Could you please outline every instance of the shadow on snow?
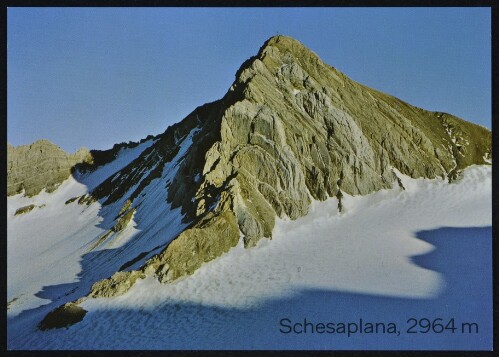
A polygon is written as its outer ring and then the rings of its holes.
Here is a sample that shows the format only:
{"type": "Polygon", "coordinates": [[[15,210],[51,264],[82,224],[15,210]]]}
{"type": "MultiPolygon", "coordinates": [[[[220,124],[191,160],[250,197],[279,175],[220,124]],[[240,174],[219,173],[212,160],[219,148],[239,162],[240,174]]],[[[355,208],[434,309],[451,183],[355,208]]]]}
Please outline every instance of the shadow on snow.
{"type": "MultiPolygon", "coordinates": [[[[491,227],[474,228],[441,228],[415,233],[418,238],[435,246],[436,250],[411,258],[415,265],[441,273],[445,282],[441,295],[431,299],[414,299],[313,289],[299,290],[292,296],[266,300],[252,308],[240,309],[201,305],[182,302],[160,304],[151,309],[104,310],[90,311],[83,321],[64,330],[35,331],[34,321],[39,322],[48,311],[87,292],[90,282],[85,280],[85,270],[95,268],[95,263],[107,259],[112,252],[106,251],[89,253],[83,256],[80,282],[44,287],[36,296],[53,300],[47,305],[22,312],[19,316],[7,319],[10,326],[17,319],[16,328],[8,336],[9,349],[29,348],[44,349],[265,349],[424,349],[492,350],[492,278],[491,227]],[[374,322],[395,323],[401,335],[393,334],[334,334],[310,332],[298,334],[280,332],[280,320],[285,318],[295,323],[304,323],[304,319],[315,324],[322,322],[345,323],[374,322]],[[442,318],[444,323],[454,318],[456,331],[406,334],[409,318],[442,318]],[[462,332],[462,322],[478,324],[477,333],[462,332]],[[61,295],[76,288],[80,289],[67,295],[61,295]]],[[[108,277],[116,267],[110,264],[101,277],[108,277]]]]}

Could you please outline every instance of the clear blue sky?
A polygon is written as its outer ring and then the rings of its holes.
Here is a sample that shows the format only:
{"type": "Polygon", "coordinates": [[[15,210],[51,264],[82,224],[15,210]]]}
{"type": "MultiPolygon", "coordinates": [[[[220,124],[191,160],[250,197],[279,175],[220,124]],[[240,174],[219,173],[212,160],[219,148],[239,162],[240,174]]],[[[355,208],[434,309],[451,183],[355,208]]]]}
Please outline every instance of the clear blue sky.
{"type": "Polygon", "coordinates": [[[221,98],[233,82],[235,73],[244,60],[255,54],[266,39],[278,33],[294,37],[314,51],[327,63],[339,69],[356,81],[393,95],[421,108],[447,112],[491,128],[491,65],[490,8],[484,8],[139,8],[8,8],[8,142],[14,145],[27,144],[41,138],[49,139],[71,153],[83,145],[91,149],[107,149],[117,142],[141,139],[147,135],[163,132],[167,126],[179,121],[199,105],[221,98]]]}

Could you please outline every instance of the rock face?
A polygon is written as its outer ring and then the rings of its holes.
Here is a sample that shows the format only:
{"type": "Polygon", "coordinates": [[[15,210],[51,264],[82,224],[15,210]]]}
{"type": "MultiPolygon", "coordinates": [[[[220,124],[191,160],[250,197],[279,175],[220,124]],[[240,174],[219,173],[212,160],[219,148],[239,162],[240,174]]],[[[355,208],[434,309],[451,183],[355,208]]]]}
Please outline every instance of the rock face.
{"type": "Polygon", "coordinates": [[[16,210],[16,213],[15,211],[14,215],[18,215],[25,214],[31,211],[35,208],[35,205],[33,204],[29,204],[31,205],[24,206],[16,210]]]}
{"type": "Polygon", "coordinates": [[[239,239],[239,232],[235,217],[233,213],[227,210],[219,212],[215,214],[211,213],[207,215],[192,228],[188,229],[183,232],[160,254],[149,260],[142,270],[146,273],[150,273],[154,272],[160,282],[170,282],[180,277],[191,274],[204,263],[216,258],[236,245],[239,239]]]}
{"type": "Polygon", "coordinates": [[[337,197],[341,201],[342,194],[361,195],[400,184],[397,172],[413,177],[444,178],[453,181],[462,169],[473,164],[486,164],[491,158],[491,131],[445,113],[430,112],[410,105],[398,99],[355,82],[336,69],[322,62],[319,57],[297,41],[288,37],[278,36],[269,39],[255,56],[246,61],[238,71],[233,85],[222,99],[197,108],[181,122],[169,128],[132,163],[120,171],[118,180],[111,176],[92,192],[91,196],[106,205],[126,198],[126,205],[116,214],[141,209],[136,199],[152,179],[161,177],[162,168],[179,152],[181,139],[196,130],[192,143],[184,155],[174,176],[164,183],[168,191],[166,199],[174,207],[180,207],[188,227],[160,253],[147,260],[139,270],[122,273],[96,283],[89,296],[111,296],[125,292],[139,278],[153,274],[162,282],[169,282],[194,272],[203,263],[214,259],[230,249],[242,238],[246,247],[254,246],[261,238],[271,238],[276,217],[298,218],[306,214],[311,201],[337,197]]]}
{"type": "Polygon", "coordinates": [[[82,308],[76,304],[72,303],[68,303],[59,307],[52,311],[42,320],[38,326],[40,330],[46,330],[56,328],[61,328],[70,326],[82,320],[86,314],[87,311],[82,308]]]}
{"type": "Polygon", "coordinates": [[[74,166],[84,162],[92,162],[92,157],[87,149],[82,148],[73,154],[68,154],[59,147],[47,140],[39,140],[32,144],[15,147],[8,145],[7,150],[7,196],[18,194],[24,190],[26,196],[34,196],[44,189],[48,192],[54,191],[62,182],[68,178],[71,173],[74,166]]]}
{"type": "Polygon", "coordinates": [[[213,105],[220,107],[207,119],[201,119],[204,123],[170,188],[169,197],[175,206],[180,205],[194,220],[210,211],[216,214],[228,210],[234,213],[246,246],[252,246],[261,238],[271,236],[275,216],[287,216],[293,219],[305,215],[312,199],[321,200],[342,194],[361,195],[389,187],[398,182],[394,169],[412,177],[446,177],[451,181],[461,169],[472,164],[485,164],[484,157],[491,154],[491,133],[487,129],[464,121],[449,114],[429,112],[409,105],[400,100],[352,81],[342,73],[324,63],[313,53],[297,41],[287,37],[277,36],[267,41],[256,56],[246,61],[236,75],[236,80],[225,97],[213,105]],[[192,177],[200,177],[199,184],[192,177]]]}

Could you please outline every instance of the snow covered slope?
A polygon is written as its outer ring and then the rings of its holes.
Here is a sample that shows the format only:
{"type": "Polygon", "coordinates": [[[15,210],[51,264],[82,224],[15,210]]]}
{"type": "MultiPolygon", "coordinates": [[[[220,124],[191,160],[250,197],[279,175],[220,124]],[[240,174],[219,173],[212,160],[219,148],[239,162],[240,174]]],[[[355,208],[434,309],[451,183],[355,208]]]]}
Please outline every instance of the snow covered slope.
{"type": "Polygon", "coordinates": [[[104,207],[99,201],[89,205],[76,203],[74,199],[85,195],[111,176],[117,177],[120,171],[139,157],[155,140],[149,140],[132,149],[122,149],[114,160],[92,172],[83,174],[78,173],[68,179],[53,193],[44,192],[31,198],[20,195],[8,197],[8,243],[7,247],[8,263],[8,316],[14,316],[25,310],[53,302],[63,303],[86,294],[93,282],[107,277],[121,269],[125,261],[131,266],[154,254],[185,228],[179,209],[173,210],[166,201],[166,183],[177,171],[179,160],[191,143],[193,133],[185,138],[176,157],[164,166],[160,178],[151,181],[138,198],[140,208],[134,212],[131,220],[124,229],[116,232],[111,229],[117,214],[127,197],[104,207]],[[17,209],[32,204],[36,206],[30,213],[15,215],[17,209]]]}
{"type": "MultiPolygon", "coordinates": [[[[162,133],[131,144],[115,144],[111,150],[89,152],[93,159],[68,168],[75,175],[52,193],[45,192],[31,199],[16,196],[8,198],[8,291],[9,344],[12,348],[159,347],[271,348],[309,347],[309,338],[291,339],[274,327],[281,317],[333,318],[394,317],[395,306],[418,302],[415,317],[432,312],[433,319],[443,311],[460,318],[480,318],[481,334],[467,345],[456,343],[452,347],[490,347],[490,318],[480,314],[488,311],[491,274],[487,272],[490,240],[490,165],[492,158],[491,131],[445,113],[426,111],[358,83],[326,63],[297,40],[276,35],[265,42],[256,55],[243,63],[223,98],[200,106],[162,133]],[[475,294],[468,299],[483,307],[479,310],[458,299],[464,290],[475,294]],[[461,280],[456,272],[476,271],[474,261],[482,274],[465,273],[461,280]],[[41,330],[72,326],[66,331],[37,331],[37,323],[41,330]],[[460,239],[436,239],[445,233],[460,239]],[[459,256],[459,244],[469,257],[459,256]],[[466,227],[455,231],[444,227],[466,227]]],[[[16,178],[14,194],[34,175],[13,160],[7,171],[16,178]]],[[[337,344],[324,338],[312,346],[353,348],[354,337],[337,344]]],[[[424,340],[398,338],[417,348],[432,340],[424,340]]],[[[370,343],[386,348],[378,335],[370,343]]],[[[36,152],[37,162],[47,159],[36,152]]]]}
{"type": "MultiPolygon", "coordinates": [[[[37,197],[35,203],[48,205],[23,216],[11,215],[17,207],[29,202],[18,196],[9,199],[8,274],[8,299],[18,298],[8,308],[8,349],[138,349],[247,348],[280,349],[294,348],[335,349],[490,349],[492,338],[491,303],[491,166],[471,166],[453,185],[441,180],[413,179],[401,175],[405,191],[397,187],[364,196],[343,196],[343,213],[338,213],[336,198],[313,203],[308,215],[294,221],[278,219],[272,241],[263,240],[253,249],[244,249],[241,244],[220,258],[204,265],[192,275],[169,284],[161,284],[152,277],[140,280],[124,295],[113,298],[87,299],[81,306],[88,312],[83,321],[66,329],[39,331],[35,327],[46,313],[61,303],[49,303],[64,294],[74,297],[72,290],[82,288],[86,281],[79,269],[94,271],[91,267],[78,267],[76,257],[98,266],[95,275],[117,268],[105,266],[111,254],[130,254],[154,247],[154,242],[140,243],[140,249],[126,244],[127,237],[140,236],[141,232],[133,226],[122,232],[123,245],[115,243],[101,246],[95,258],[90,259],[83,253],[102,230],[98,225],[107,218],[97,215],[97,206],[67,208],[63,216],[53,216],[52,204],[61,206],[72,194],[85,192],[85,185],[71,179],[54,193],[37,197]],[[395,321],[402,334],[394,336],[387,334],[354,335],[307,334],[291,335],[281,333],[279,321],[284,318],[294,321],[328,322],[333,321],[395,321]],[[410,318],[454,318],[479,323],[480,333],[464,337],[459,334],[410,335],[405,333],[406,320],[410,318]],[[34,293],[48,300],[32,297],[34,293]]],[[[163,187],[151,185],[143,203],[152,209],[150,213],[168,209],[166,204],[158,208],[155,198],[163,187]]],[[[182,228],[177,211],[171,210],[171,226],[182,228]]],[[[165,167],[162,178],[171,174],[172,167],[165,167]]]]}

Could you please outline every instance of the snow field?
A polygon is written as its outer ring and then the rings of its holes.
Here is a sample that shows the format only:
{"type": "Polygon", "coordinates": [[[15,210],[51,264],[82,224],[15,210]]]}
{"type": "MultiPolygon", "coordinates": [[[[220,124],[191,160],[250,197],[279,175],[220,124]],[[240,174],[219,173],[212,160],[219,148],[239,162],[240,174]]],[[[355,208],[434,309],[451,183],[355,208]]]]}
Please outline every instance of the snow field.
{"type": "MultiPolygon", "coordinates": [[[[169,284],[161,284],[152,277],[140,280],[125,295],[113,298],[88,299],[81,306],[89,312],[83,321],[66,329],[41,332],[33,328],[40,317],[37,311],[16,321],[15,314],[9,312],[9,344],[11,348],[86,349],[120,349],[265,348],[380,348],[381,338],[333,341],[311,337],[307,339],[288,339],[275,333],[279,316],[292,316],[326,318],[333,311],[347,318],[373,306],[377,307],[369,316],[390,316],[404,306],[427,311],[440,304],[450,311],[466,309],[462,300],[447,297],[453,291],[454,277],[418,263],[418,257],[429,256],[439,249],[419,237],[421,231],[437,231],[443,227],[490,227],[492,219],[491,200],[491,166],[473,166],[464,171],[457,183],[449,184],[443,180],[413,179],[400,175],[406,191],[396,187],[361,197],[344,196],[342,201],[345,211],[338,214],[336,198],[311,204],[308,215],[294,221],[278,219],[271,240],[264,239],[253,249],[244,249],[241,244],[219,258],[204,265],[192,275],[169,284]],[[22,335],[20,329],[32,331],[22,335]]],[[[76,244],[74,239],[46,235],[43,246],[17,246],[8,252],[9,258],[33,255],[31,271],[44,260],[36,255],[58,243],[66,248],[57,250],[58,257],[69,264],[76,257],[83,242],[76,244]]],[[[427,339],[422,342],[412,336],[409,340],[399,339],[399,345],[381,345],[381,348],[425,348],[425,343],[432,349],[459,347],[466,350],[465,340],[444,339],[449,346],[439,340],[427,339]]],[[[64,274],[46,272],[48,285],[74,279],[78,269],[74,267],[64,274]]],[[[13,273],[8,277],[14,282],[9,285],[9,298],[15,295],[27,284],[24,276],[13,273]]],[[[96,212],[88,211],[82,220],[89,223],[96,212]]],[[[479,229],[476,239],[485,240],[491,239],[479,229]]],[[[479,262],[486,271],[488,260],[484,257],[479,262]]],[[[481,298],[486,310],[490,296],[481,298]]],[[[148,196],[155,192],[153,182],[148,196]]],[[[453,264],[453,257],[449,256],[449,265],[453,264]]],[[[485,337],[481,343],[487,345],[485,337]]],[[[438,252],[445,257],[446,252],[438,252]]]]}

